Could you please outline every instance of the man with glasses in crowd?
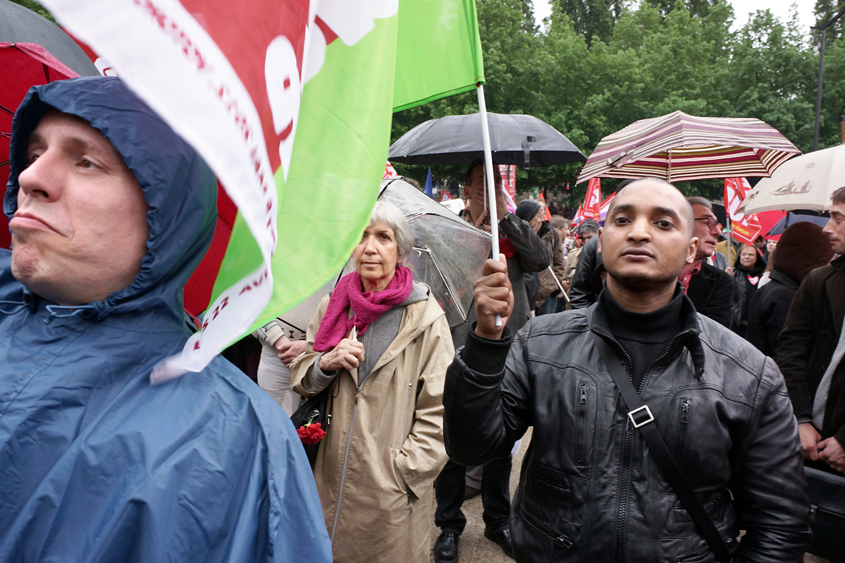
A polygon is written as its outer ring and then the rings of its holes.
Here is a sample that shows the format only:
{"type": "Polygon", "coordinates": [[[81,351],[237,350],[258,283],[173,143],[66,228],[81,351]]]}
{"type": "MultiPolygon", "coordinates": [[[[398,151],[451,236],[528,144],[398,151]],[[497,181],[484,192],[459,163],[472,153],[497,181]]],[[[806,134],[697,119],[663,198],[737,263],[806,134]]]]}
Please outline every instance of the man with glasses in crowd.
{"type": "Polygon", "coordinates": [[[713,211],[711,202],[705,198],[696,196],[687,198],[694,212],[694,235],[698,240],[694,263],[686,266],[681,274],[680,280],[687,295],[695,306],[698,312],[728,327],[730,326],[732,305],[734,300],[735,286],[731,277],[723,270],[708,263],[707,259],[714,255],[721,227],[713,211]]]}

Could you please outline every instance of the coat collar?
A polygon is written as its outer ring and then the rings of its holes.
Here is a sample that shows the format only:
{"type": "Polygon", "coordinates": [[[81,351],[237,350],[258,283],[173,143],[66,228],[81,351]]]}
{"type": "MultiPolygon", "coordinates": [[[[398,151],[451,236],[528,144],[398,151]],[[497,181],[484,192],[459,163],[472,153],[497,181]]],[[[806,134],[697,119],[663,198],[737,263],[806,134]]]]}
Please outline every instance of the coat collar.
{"type": "Polygon", "coordinates": [[[797,290],[799,286],[791,277],[782,272],[773,269],[770,273],[770,279],[778,281],[791,290],[797,290]]]}
{"type": "MultiPolygon", "coordinates": [[[[700,326],[697,312],[691,300],[686,295],[682,296],[681,315],[684,322],[683,329],[673,340],[668,352],[668,356],[672,357],[678,354],[681,348],[685,347],[689,350],[693,363],[696,378],[700,378],[704,370],[705,364],[704,350],[700,340],[700,326]]],[[[607,317],[607,312],[600,299],[586,310],[586,315],[588,325],[591,331],[605,339],[610,344],[619,350],[623,349],[611,332],[611,324],[607,317]]]]}

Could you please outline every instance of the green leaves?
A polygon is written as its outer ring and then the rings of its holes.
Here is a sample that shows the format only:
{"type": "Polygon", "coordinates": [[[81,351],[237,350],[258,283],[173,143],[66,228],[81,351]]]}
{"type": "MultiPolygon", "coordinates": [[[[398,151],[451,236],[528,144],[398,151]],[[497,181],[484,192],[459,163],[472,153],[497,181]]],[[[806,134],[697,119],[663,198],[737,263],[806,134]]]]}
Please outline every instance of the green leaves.
{"type": "MultiPolygon", "coordinates": [[[[780,21],[768,11],[758,11],[745,26],[731,33],[735,12],[727,0],[641,0],[639,5],[613,0],[555,0],[548,27],[540,31],[523,0],[477,0],[487,83],[485,90],[489,112],[533,114],[556,127],[588,155],[603,137],[635,121],[679,110],[700,116],[757,117],[774,126],[803,151],[811,151],[818,65],[818,54],[808,36],[801,36],[795,12],[789,21],[780,21]]],[[[845,83],[837,78],[845,75],[845,41],[835,29],[828,29],[820,149],[839,143],[838,116],[845,111],[845,83]]],[[[474,93],[468,93],[394,115],[392,140],[426,119],[478,111],[474,93]]],[[[518,172],[518,189],[573,183],[580,166],[572,165],[518,172]]],[[[710,181],[681,186],[685,191],[720,198],[721,181],[710,181]]],[[[818,0],[817,12],[834,15],[845,0],[818,0]]],[[[464,171],[432,166],[434,175],[450,176],[461,184],[464,171]]],[[[396,166],[398,171],[423,180],[428,167],[396,166]]],[[[587,185],[573,188],[571,201],[576,207],[587,185]]],[[[607,194],[615,181],[605,180],[607,194]]]]}

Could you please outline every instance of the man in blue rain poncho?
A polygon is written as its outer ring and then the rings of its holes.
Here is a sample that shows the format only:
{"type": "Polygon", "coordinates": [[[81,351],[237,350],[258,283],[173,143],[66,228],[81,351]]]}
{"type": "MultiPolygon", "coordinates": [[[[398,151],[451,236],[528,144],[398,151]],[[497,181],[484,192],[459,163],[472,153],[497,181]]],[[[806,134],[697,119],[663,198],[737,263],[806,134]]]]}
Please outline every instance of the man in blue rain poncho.
{"type": "Polygon", "coordinates": [[[204,370],[152,388],[148,377],[155,363],[180,351],[190,333],[183,319],[182,288],[210,245],[216,219],[216,178],[201,158],[117,78],[92,78],[59,82],[32,88],[13,119],[9,183],[3,206],[12,230],[13,251],[0,250],[0,561],[198,561],[331,561],[329,543],[311,471],[293,427],[272,399],[224,360],[217,358],[204,370]]]}

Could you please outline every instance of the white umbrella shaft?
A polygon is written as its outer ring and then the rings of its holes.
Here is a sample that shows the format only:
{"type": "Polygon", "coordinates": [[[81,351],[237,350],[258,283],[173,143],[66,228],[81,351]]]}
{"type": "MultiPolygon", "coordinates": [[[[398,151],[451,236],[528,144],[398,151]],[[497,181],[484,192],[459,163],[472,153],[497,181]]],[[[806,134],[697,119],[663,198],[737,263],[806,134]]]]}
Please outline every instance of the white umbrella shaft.
{"type": "MultiPolygon", "coordinates": [[[[498,223],[497,206],[495,190],[495,180],[493,169],[492,156],[485,98],[482,84],[478,84],[477,89],[478,100],[482,127],[482,135],[485,165],[485,180],[487,188],[492,241],[492,254],[495,260],[499,258],[498,223]]],[[[501,315],[496,315],[496,327],[503,325],[501,315]]]]}
{"type": "Polygon", "coordinates": [[[566,300],[567,302],[571,302],[570,301],[560,282],[554,273],[554,272],[551,266],[548,266],[548,269],[560,290],[562,295],[566,300]]]}

